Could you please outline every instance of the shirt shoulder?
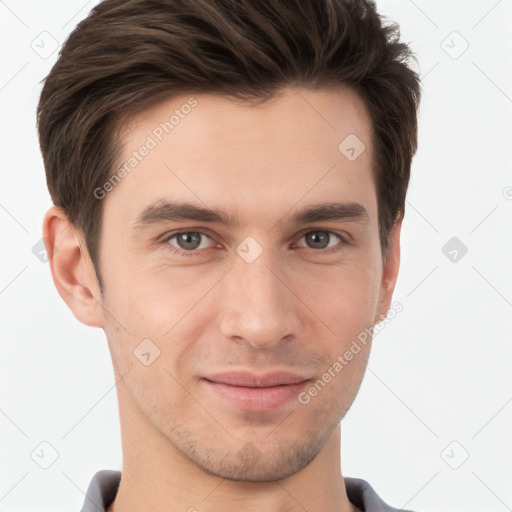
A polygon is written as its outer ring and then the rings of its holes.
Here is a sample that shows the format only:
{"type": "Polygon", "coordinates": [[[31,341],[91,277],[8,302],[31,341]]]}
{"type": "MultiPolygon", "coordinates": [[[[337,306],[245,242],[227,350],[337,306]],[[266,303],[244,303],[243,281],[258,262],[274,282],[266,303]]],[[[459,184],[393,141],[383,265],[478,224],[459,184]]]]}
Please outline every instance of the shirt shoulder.
{"type": "Polygon", "coordinates": [[[121,471],[105,470],[101,470],[94,475],[88,487],[85,497],[81,512],[106,512],[108,508],[113,501],[117,493],[121,477],[121,471]]]}
{"type": "Polygon", "coordinates": [[[363,512],[413,512],[409,510],[393,508],[387,504],[378,496],[376,492],[368,482],[362,479],[350,477],[344,477],[346,491],[349,501],[363,512]]]}

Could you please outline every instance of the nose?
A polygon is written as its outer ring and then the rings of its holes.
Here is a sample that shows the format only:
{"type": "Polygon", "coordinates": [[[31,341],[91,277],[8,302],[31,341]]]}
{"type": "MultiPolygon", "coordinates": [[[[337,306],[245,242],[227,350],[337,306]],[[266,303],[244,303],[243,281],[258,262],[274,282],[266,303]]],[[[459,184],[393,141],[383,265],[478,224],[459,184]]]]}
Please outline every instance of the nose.
{"type": "Polygon", "coordinates": [[[298,300],[293,291],[293,285],[285,276],[286,272],[279,268],[269,251],[264,251],[255,261],[248,263],[237,256],[234,262],[234,267],[223,281],[223,296],[220,317],[220,326],[222,334],[226,337],[235,341],[248,343],[256,348],[271,348],[296,337],[301,327],[301,322],[297,306],[298,300]]]}

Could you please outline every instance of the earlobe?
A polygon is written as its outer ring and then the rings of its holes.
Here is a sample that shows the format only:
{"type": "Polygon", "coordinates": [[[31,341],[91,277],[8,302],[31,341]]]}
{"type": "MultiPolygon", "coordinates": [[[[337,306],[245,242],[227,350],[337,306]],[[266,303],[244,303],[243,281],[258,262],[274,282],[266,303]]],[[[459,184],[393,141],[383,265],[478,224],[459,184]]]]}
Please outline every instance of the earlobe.
{"type": "Polygon", "coordinates": [[[386,258],[383,263],[383,267],[380,291],[378,311],[376,321],[376,323],[382,321],[386,316],[391,304],[393,294],[398,276],[400,264],[400,234],[403,217],[401,215],[396,221],[391,230],[389,240],[388,250],[386,258]]]}
{"type": "Polygon", "coordinates": [[[83,238],[76,227],[71,224],[61,208],[53,206],[46,212],[43,222],[43,237],[47,251],[53,280],[59,294],[79,321],[87,325],[95,327],[103,327],[103,319],[100,293],[95,273],[83,238]]]}

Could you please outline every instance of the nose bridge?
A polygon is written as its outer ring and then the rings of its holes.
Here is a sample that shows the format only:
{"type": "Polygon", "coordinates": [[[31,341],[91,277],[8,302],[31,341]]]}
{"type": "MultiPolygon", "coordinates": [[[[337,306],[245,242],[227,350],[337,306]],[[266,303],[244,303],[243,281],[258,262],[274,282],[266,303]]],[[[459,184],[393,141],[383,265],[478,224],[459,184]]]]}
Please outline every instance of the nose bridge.
{"type": "MultiPolygon", "coordinates": [[[[243,252],[235,257],[233,270],[227,275],[224,285],[224,293],[221,317],[221,329],[226,337],[243,339],[256,347],[269,347],[280,342],[286,337],[297,334],[299,318],[295,309],[292,293],[276,275],[281,274],[275,258],[270,250],[264,250],[254,259],[246,258],[243,252]]],[[[249,248],[248,253],[255,249],[241,243],[238,250],[249,248]]]]}

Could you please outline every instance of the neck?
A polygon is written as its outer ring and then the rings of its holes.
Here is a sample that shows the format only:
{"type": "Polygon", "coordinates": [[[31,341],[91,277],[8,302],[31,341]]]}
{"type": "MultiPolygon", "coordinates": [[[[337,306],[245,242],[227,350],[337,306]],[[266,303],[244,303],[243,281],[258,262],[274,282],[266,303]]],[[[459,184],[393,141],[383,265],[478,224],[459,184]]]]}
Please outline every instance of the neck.
{"type": "Polygon", "coordinates": [[[340,465],[340,426],[336,427],[317,457],[300,471],[281,480],[268,482],[244,482],[228,480],[206,472],[180,452],[149,424],[121,385],[118,389],[120,412],[123,459],[122,477],[115,500],[107,512],[137,512],[141,510],[150,510],[154,512],[186,511],[191,512],[212,512],[220,510],[226,512],[243,511],[291,512],[307,510],[311,512],[358,512],[357,508],[348,501],[340,465]]]}

